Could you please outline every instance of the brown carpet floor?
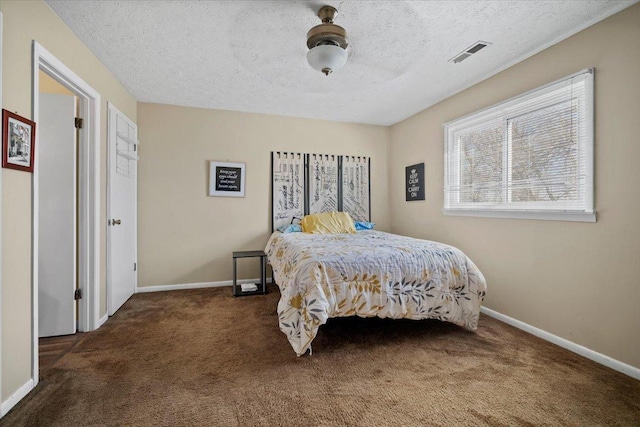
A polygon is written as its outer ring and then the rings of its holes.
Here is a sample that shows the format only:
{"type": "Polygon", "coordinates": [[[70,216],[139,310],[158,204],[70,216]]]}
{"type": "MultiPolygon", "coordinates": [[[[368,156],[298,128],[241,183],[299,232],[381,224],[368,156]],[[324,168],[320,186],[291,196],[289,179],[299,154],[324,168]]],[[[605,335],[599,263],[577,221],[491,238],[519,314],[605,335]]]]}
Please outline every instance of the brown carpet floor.
{"type": "Polygon", "coordinates": [[[270,294],[233,299],[229,288],[137,294],[99,330],[86,334],[76,346],[45,371],[38,387],[0,421],[3,426],[359,426],[433,426],[640,425],[640,382],[630,378],[483,315],[478,332],[473,334],[455,326],[435,321],[407,321],[351,318],[331,319],[321,330],[313,345],[314,355],[297,358],[279,328],[275,311],[279,295],[276,287],[270,287],[270,294]]]}

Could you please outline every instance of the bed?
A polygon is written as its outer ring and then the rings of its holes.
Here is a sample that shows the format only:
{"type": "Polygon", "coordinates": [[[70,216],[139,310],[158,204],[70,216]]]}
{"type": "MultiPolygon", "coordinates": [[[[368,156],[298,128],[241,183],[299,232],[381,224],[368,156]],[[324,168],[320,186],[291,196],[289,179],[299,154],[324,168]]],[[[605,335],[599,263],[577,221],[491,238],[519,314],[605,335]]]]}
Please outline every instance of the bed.
{"type": "Polygon", "coordinates": [[[334,234],[285,233],[276,231],[271,235],[265,250],[281,295],[278,305],[279,325],[298,357],[308,351],[321,325],[326,323],[328,318],[348,316],[419,319],[437,319],[455,324],[472,331],[477,329],[480,307],[486,292],[486,282],[481,272],[465,254],[457,248],[436,242],[396,235],[374,230],[366,230],[351,234],[346,233],[334,234]]]}

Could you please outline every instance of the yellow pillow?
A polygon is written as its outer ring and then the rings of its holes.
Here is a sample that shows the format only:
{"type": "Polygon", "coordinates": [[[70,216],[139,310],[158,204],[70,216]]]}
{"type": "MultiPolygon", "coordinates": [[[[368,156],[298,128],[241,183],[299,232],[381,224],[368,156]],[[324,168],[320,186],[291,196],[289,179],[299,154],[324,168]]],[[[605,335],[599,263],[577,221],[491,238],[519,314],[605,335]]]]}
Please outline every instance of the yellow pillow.
{"type": "Polygon", "coordinates": [[[307,215],[301,220],[301,225],[303,232],[315,234],[349,233],[356,233],[354,222],[347,212],[337,212],[329,212],[307,215]]]}

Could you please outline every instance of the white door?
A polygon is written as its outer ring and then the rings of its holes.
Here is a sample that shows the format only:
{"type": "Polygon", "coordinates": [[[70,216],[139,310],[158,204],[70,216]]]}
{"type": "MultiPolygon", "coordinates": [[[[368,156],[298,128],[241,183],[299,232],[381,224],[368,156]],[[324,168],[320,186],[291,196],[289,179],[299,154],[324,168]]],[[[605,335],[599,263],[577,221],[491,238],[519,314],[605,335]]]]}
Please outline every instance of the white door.
{"type": "Polygon", "coordinates": [[[39,97],[38,150],[38,157],[34,159],[38,166],[39,203],[38,218],[38,337],[43,337],[72,334],[76,333],[76,302],[74,296],[76,284],[76,133],[74,122],[76,108],[74,96],[47,94],[41,93],[39,97]]]}
{"type": "Polygon", "coordinates": [[[108,164],[109,170],[108,175],[107,257],[107,281],[108,315],[112,315],[135,293],[137,278],[137,167],[138,154],[137,126],[111,104],[109,105],[108,142],[108,164]]]}

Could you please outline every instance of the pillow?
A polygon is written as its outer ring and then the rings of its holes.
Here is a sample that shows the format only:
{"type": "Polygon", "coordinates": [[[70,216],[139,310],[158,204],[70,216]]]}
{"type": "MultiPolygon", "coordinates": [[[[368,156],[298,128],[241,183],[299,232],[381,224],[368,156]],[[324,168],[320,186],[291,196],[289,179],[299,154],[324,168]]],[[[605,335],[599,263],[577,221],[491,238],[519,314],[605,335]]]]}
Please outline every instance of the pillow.
{"type": "Polygon", "coordinates": [[[329,212],[307,215],[301,221],[302,230],[307,233],[318,234],[349,233],[355,233],[356,231],[353,220],[347,212],[337,212],[329,212]]]}
{"type": "Polygon", "coordinates": [[[278,227],[278,231],[282,232],[280,233],[285,233],[302,232],[302,228],[301,228],[300,224],[288,224],[278,227]]]}
{"type": "Polygon", "coordinates": [[[375,223],[368,222],[364,221],[357,221],[354,223],[356,230],[370,230],[374,228],[375,224],[375,223]]]}

